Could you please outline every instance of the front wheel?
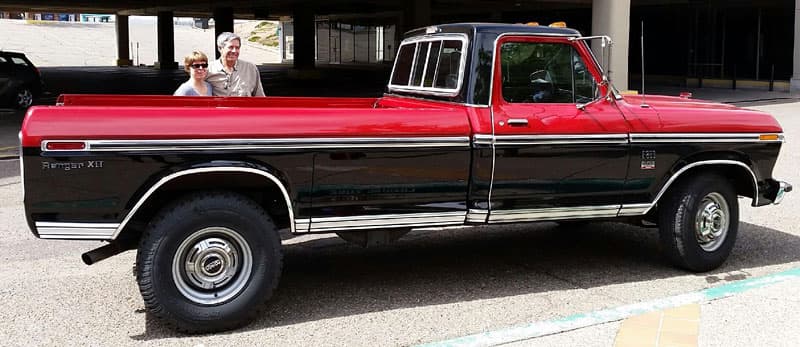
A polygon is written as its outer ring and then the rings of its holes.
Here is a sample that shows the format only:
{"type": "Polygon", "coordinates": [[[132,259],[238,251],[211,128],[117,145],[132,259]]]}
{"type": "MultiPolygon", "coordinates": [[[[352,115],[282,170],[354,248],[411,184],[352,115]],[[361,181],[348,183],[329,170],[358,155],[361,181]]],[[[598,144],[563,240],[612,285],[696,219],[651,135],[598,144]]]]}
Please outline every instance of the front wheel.
{"type": "Polygon", "coordinates": [[[158,318],[182,332],[195,333],[220,331],[235,328],[248,323],[265,305],[279,281],[282,260],[279,237],[274,225],[263,209],[253,201],[241,195],[226,192],[193,194],[179,200],[162,210],[151,223],[142,239],[137,257],[137,276],[141,293],[148,310],[158,318]]]}
{"type": "Polygon", "coordinates": [[[731,184],[722,175],[704,174],[679,183],[659,208],[659,223],[661,244],[666,256],[674,265],[691,271],[700,272],[710,271],[720,266],[728,257],[734,245],[739,225],[739,212],[737,196],[731,184]]]}

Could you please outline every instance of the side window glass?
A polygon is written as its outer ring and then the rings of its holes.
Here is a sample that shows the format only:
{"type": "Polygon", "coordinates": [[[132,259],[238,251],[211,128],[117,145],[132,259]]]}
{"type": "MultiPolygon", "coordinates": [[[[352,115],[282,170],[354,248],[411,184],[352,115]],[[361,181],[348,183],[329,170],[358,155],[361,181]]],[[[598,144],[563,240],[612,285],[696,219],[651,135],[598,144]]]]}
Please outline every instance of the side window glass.
{"type": "MultiPolygon", "coordinates": [[[[501,48],[502,92],[505,101],[515,103],[576,103],[574,80],[576,76],[574,59],[579,57],[572,46],[566,44],[548,43],[513,42],[503,44],[501,48]]],[[[584,67],[584,73],[589,74],[584,67]]],[[[590,78],[590,74],[585,76],[590,78]]]]}
{"type": "Polygon", "coordinates": [[[11,58],[14,63],[18,65],[28,66],[27,62],[21,58],[13,57],[11,58]]]}
{"type": "Polygon", "coordinates": [[[575,84],[575,103],[587,103],[597,98],[597,85],[592,74],[588,70],[579,54],[573,49],[574,78],[575,84]]]}

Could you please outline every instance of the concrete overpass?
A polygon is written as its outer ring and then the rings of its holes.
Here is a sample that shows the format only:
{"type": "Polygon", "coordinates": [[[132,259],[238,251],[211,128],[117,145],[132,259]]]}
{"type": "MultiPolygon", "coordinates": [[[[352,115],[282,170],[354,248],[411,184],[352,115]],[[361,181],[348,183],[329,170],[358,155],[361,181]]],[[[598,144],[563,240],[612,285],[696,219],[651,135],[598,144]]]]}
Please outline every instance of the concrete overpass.
{"type": "Polygon", "coordinates": [[[404,32],[413,28],[434,24],[464,21],[499,22],[520,22],[537,21],[543,24],[563,20],[586,35],[609,35],[615,40],[611,66],[618,89],[627,89],[629,80],[636,85],[637,78],[620,78],[638,73],[640,21],[649,23],[646,50],[647,60],[655,75],[683,75],[686,81],[695,76],[698,83],[713,77],[724,80],[736,77],[763,80],[770,66],[782,78],[800,81],[800,35],[793,35],[793,42],[786,34],[800,33],[800,24],[796,21],[800,0],[477,0],[280,0],[273,1],[237,0],[223,1],[149,0],[89,1],[84,0],[0,0],[0,11],[116,13],[118,65],[131,65],[127,16],[136,15],[158,16],[158,67],[164,69],[176,68],[172,17],[214,17],[216,33],[233,30],[233,19],[293,20],[294,33],[294,68],[300,70],[314,69],[315,62],[316,18],[347,18],[351,24],[365,25],[390,24],[395,27],[393,40],[395,47],[404,32]],[[787,46],[787,40],[794,43],[794,50],[787,46]]]}

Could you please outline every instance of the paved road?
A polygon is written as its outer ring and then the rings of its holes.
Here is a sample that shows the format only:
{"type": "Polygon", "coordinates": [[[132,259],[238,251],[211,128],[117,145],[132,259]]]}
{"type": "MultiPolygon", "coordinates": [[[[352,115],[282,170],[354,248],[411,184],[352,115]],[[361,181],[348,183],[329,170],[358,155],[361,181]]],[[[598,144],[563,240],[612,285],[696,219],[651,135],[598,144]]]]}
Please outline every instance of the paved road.
{"type": "MultiPolygon", "coordinates": [[[[800,224],[794,195],[790,195],[783,205],[753,209],[742,200],[742,221],[738,242],[729,261],[721,269],[705,274],[691,274],[669,267],[660,259],[656,231],[612,223],[598,223],[582,229],[567,229],[548,223],[519,227],[504,226],[414,232],[393,246],[371,249],[353,247],[331,237],[300,237],[287,241],[284,272],[281,284],[268,310],[249,326],[223,335],[185,336],[172,332],[147,315],[132,274],[135,255],[133,250],[89,267],[80,263],[80,253],[102,245],[98,242],[36,240],[27,229],[23,215],[21,189],[17,160],[0,161],[0,257],[5,265],[0,268],[0,323],[0,345],[132,345],[136,344],[161,345],[399,346],[443,340],[485,331],[666,297],[800,266],[800,224]]],[[[774,175],[799,184],[800,118],[796,117],[800,104],[783,104],[758,107],[776,114],[789,138],[774,175]]],[[[578,341],[583,345],[610,346],[613,342],[615,325],[605,325],[590,334],[581,331],[526,341],[524,345],[558,345],[578,341]]],[[[778,316],[768,322],[748,317],[752,310],[777,303],[754,300],[748,305],[737,305],[731,319],[753,319],[754,324],[777,324],[788,320],[778,316]]],[[[800,338],[796,326],[781,330],[791,342],[800,338]]],[[[797,294],[796,283],[788,286],[786,296],[797,294]]]]}

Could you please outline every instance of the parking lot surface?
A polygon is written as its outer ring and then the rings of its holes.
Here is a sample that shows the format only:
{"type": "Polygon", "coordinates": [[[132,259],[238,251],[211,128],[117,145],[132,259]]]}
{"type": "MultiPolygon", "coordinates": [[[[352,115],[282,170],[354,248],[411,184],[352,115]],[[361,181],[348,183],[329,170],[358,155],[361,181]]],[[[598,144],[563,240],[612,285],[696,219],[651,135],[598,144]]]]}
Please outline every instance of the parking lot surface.
{"type": "MultiPolygon", "coordinates": [[[[0,161],[0,255],[5,266],[0,268],[1,294],[0,313],[0,345],[109,344],[195,345],[402,346],[450,340],[459,337],[683,294],[800,267],[800,226],[795,195],[789,194],[782,205],[755,209],[741,202],[741,225],[738,241],[728,262],[722,268],[706,274],[693,274],[671,268],[660,257],[656,231],[617,223],[596,223],[583,228],[565,228],[553,223],[512,226],[419,230],[391,246],[371,249],[357,248],[330,236],[303,236],[285,241],[285,267],[281,284],[267,311],[252,324],[242,329],[218,335],[185,336],[169,330],[147,315],[132,273],[136,251],[130,251],[91,266],[82,265],[80,253],[102,245],[98,242],[36,240],[30,233],[24,219],[17,159],[0,161]]],[[[798,282],[781,283],[783,292],[771,293],[768,301],[757,295],[741,304],[725,299],[701,304],[700,341],[704,345],[750,345],[751,340],[730,338],[744,332],[729,331],[733,323],[779,334],[771,342],[797,341],[800,335],[796,328],[774,329],[760,325],[794,321],[794,313],[774,308],[796,302],[798,282]],[[707,311],[713,307],[723,307],[720,311],[707,311]],[[768,319],[752,313],[764,312],[768,319]]],[[[754,106],[776,115],[787,137],[774,177],[800,183],[797,137],[800,138],[800,103],[754,106]]],[[[558,345],[567,341],[579,345],[612,346],[621,322],[609,322],[570,332],[515,342],[524,345],[558,345]]]]}

